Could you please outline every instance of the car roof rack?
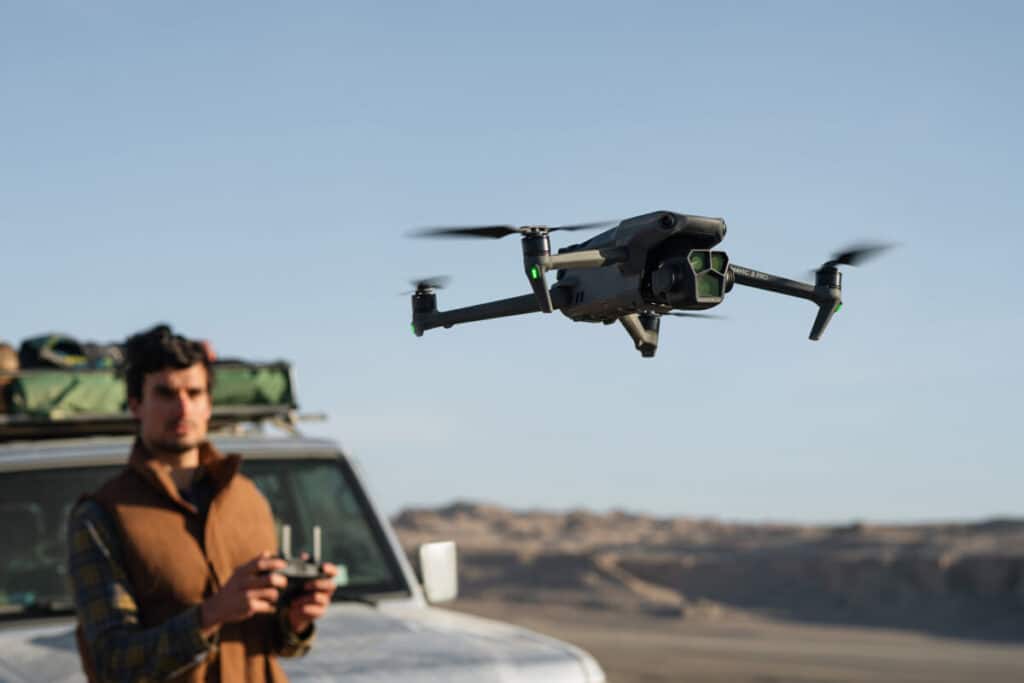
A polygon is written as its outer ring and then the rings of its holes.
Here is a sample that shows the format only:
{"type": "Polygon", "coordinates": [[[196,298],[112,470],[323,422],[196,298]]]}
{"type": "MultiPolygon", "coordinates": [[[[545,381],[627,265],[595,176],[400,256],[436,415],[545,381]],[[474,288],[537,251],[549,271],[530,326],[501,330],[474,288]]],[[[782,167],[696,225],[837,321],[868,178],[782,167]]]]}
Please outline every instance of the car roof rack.
{"type": "MultiPolygon", "coordinates": [[[[117,397],[124,393],[123,380],[114,369],[81,369],[33,368],[3,375],[14,378],[6,388],[11,397],[17,397],[17,405],[8,406],[11,412],[0,413],[0,442],[93,436],[134,435],[137,431],[137,422],[117,397]],[[88,410],[88,401],[73,400],[73,392],[97,381],[105,382],[108,393],[107,403],[117,402],[117,410],[88,410]]],[[[218,361],[212,365],[214,374],[213,407],[210,425],[210,432],[236,429],[246,424],[271,423],[293,431],[298,420],[291,365],[287,362],[255,363],[236,361],[218,361]]]]}

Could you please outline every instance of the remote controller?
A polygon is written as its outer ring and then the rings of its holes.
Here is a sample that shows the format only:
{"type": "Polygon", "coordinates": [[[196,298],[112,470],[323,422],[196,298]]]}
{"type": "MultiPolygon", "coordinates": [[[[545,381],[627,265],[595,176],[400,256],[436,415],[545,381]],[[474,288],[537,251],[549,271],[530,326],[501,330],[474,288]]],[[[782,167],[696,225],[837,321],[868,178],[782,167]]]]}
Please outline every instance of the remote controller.
{"type": "Polygon", "coordinates": [[[287,606],[293,599],[306,592],[305,586],[307,582],[320,578],[326,578],[322,568],[321,554],[322,538],[321,527],[313,526],[313,556],[311,560],[291,556],[291,526],[282,524],[281,535],[281,552],[280,556],[289,563],[286,567],[276,572],[286,577],[288,582],[286,587],[279,591],[278,605],[287,606]]]}

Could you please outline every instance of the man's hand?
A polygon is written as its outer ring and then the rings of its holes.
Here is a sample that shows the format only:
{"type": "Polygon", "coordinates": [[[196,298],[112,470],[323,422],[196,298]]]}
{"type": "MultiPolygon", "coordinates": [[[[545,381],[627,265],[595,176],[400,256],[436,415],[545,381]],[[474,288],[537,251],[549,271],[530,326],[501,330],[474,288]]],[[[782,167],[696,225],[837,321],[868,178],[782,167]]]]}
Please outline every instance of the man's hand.
{"type": "Polygon", "coordinates": [[[338,572],[337,566],[325,562],[322,566],[323,574],[327,577],[310,581],[306,583],[304,592],[293,599],[288,608],[288,617],[294,633],[299,634],[305,633],[315,619],[320,618],[325,612],[335,588],[334,578],[338,572]]]}
{"type": "Polygon", "coordinates": [[[286,577],[273,572],[284,568],[287,564],[283,559],[272,557],[269,551],[265,551],[254,559],[237,568],[226,584],[218,591],[203,602],[200,609],[202,633],[207,637],[211,636],[221,624],[241,621],[259,613],[275,613],[278,589],[287,586],[286,577]]]}

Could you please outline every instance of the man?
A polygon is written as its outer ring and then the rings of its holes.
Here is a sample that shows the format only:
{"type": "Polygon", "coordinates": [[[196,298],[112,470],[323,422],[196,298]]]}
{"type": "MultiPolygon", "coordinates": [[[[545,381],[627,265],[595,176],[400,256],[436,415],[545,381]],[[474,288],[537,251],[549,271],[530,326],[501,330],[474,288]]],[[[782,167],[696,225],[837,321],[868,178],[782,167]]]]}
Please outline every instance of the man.
{"type": "Polygon", "coordinates": [[[210,358],[203,344],[173,334],[165,325],[130,337],[125,347],[128,406],[140,425],[126,469],[76,506],[69,521],[69,572],[79,621],[78,642],[84,668],[91,681],[287,681],[275,657],[305,655],[311,644],[314,620],[323,615],[333,592],[336,567],[325,563],[326,578],[308,582],[304,593],[284,608],[275,603],[287,579],[277,573],[286,563],[277,557],[273,518],[267,502],[248,478],[238,473],[239,455],[223,456],[205,439],[212,408],[210,358]]]}

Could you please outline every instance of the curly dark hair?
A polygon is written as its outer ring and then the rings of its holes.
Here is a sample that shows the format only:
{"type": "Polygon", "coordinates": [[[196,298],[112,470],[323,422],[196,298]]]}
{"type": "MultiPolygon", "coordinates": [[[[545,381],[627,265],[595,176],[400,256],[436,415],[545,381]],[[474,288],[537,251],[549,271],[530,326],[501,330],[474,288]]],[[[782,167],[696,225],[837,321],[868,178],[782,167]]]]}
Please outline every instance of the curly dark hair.
{"type": "Polygon", "coordinates": [[[212,390],[213,380],[213,373],[205,345],[200,341],[191,340],[179,335],[174,334],[167,324],[159,324],[149,330],[132,335],[125,343],[125,377],[128,398],[141,399],[145,375],[167,369],[184,369],[201,362],[207,370],[208,389],[212,390]]]}

